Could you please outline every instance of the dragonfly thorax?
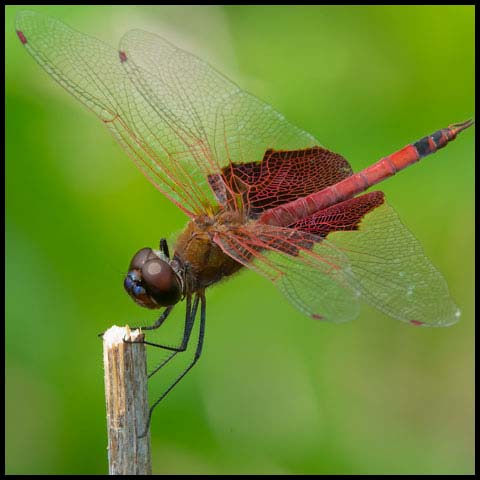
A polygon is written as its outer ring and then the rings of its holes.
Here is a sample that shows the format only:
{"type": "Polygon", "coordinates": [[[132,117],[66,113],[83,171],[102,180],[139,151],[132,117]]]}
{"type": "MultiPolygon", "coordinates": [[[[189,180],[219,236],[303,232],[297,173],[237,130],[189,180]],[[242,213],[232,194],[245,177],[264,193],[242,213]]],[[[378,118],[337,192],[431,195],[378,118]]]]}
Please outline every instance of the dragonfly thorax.
{"type": "Polygon", "coordinates": [[[245,223],[242,215],[236,212],[222,211],[213,217],[205,216],[199,216],[189,222],[184,230],[177,239],[173,262],[178,261],[181,266],[188,267],[188,272],[185,272],[187,291],[200,291],[235,273],[242,268],[241,264],[226,254],[214,240],[217,235],[229,231],[233,231],[245,223]]]}

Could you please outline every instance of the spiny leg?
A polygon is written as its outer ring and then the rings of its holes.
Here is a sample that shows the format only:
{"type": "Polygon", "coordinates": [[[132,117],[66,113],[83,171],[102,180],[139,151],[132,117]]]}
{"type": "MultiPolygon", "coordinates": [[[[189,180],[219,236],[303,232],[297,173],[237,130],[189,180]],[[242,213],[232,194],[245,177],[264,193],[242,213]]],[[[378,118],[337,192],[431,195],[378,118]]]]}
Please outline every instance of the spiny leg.
{"type": "MultiPolygon", "coordinates": [[[[175,380],[162,394],[153,404],[150,409],[145,430],[140,436],[140,438],[146,435],[148,431],[153,411],[155,408],[166,396],[180,381],[185,376],[198,360],[201,354],[203,345],[205,329],[206,311],[206,299],[204,293],[204,292],[198,293],[195,301],[195,305],[198,305],[198,297],[201,302],[201,314],[199,332],[196,350],[194,357],[190,364],[187,367],[175,380]]],[[[174,356],[178,352],[175,352],[167,361],[174,356]]],[[[194,316],[193,314],[192,324],[193,326],[194,316]]],[[[196,308],[194,308],[194,312],[196,315],[196,308]]]]}
{"type": "MultiPolygon", "coordinates": [[[[141,329],[144,330],[153,330],[158,328],[162,325],[169,315],[173,309],[173,306],[168,306],[162,313],[162,314],[153,325],[149,326],[135,327],[131,327],[131,330],[141,329]]],[[[143,340],[142,343],[160,348],[165,349],[172,350],[172,347],[157,344],[143,340]]],[[[190,306],[188,299],[187,300],[187,315],[188,313],[188,309],[190,306]]],[[[127,340],[123,340],[127,343],[133,343],[127,340]]]]}
{"type": "MultiPolygon", "coordinates": [[[[169,315],[173,309],[174,306],[169,306],[163,311],[161,315],[155,322],[155,323],[149,326],[134,327],[130,327],[131,330],[141,329],[144,330],[153,330],[158,328],[162,325],[169,315]]],[[[99,337],[103,337],[103,336],[105,332],[103,332],[98,334],[99,337]]],[[[146,343],[148,342],[143,342],[146,343]]]]}
{"type": "Polygon", "coordinates": [[[198,305],[198,298],[195,298],[194,304],[192,310],[191,301],[191,296],[188,294],[186,302],[186,311],[184,331],[182,340],[179,346],[174,346],[159,344],[151,342],[145,341],[142,343],[152,346],[176,352],[181,352],[186,350],[190,336],[196,312],[198,305]],[[195,314],[192,314],[194,310],[195,310],[195,314]]]}
{"type": "Polygon", "coordinates": [[[165,238],[161,238],[163,239],[160,239],[159,247],[160,249],[169,260],[170,258],[170,257],[168,245],[167,241],[165,238]]]}
{"type": "MultiPolygon", "coordinates": [[[[168,348],[174,351],[147,375],[149,379],[163,367],[180,352],[184,352],[187,348],[197,311],[198,308],[199,298],[200,297],[196,296],[193,307],[189,314],[187,308],[187,316],[185,324],[184,337],[183,337],[181,345],[174,350],[172,347],[168,348]]],[[[149,342],[144,342],[146,343],[151,345],[149,342]]]]}
{"type": "Polygon", "coordinates": [[[153,330],[158,328],[162,325],[169,315],[173,309],[173,306],[169,306],[163,311],[161,315],[155,322],[155,323],[149,326],[133,327],[131,327],[131,330],[137,329],[139,328],[143,330],[153,330]]]}

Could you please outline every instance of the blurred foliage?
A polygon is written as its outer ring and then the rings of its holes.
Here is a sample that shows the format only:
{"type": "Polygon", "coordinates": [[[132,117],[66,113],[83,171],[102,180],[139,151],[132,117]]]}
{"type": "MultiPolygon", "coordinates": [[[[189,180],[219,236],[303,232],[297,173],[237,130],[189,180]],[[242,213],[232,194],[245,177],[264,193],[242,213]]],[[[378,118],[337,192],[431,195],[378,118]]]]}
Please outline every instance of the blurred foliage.
{"type": "MultiPolygon", "coordinates": [[[[210,290],[206,339],[202,360],[154,413],[152,428],[153,465],[155,473],[364,474],[471,474],[474,470],[473,375],[474,313],[474,132],[472,128],[449,147],[381,185],[391,202],[446,278],[463,314],[460,323],[447,329],[415,329],[365,307],[358,321],[342,325],[319,324],[293,310],[272,285],[248,271],[210,290]]],[[[107,470],[101,343],[96,334],[112,325],[153,323],[153,313],[139,309],[123,292],[122,276],[134,251],[182,228],[187,218],[152,188],[97,119],[49,78],[23,49],[14,32],[14,14],[25,7],[8,6],[6,16],[6,472],[25,474],[102,474],[107,470]]],[[[33,6],[34,10],[58,17],[75,28],[115,45],[124,30],[137,27],[156,32],[209,60],[247,90],[269,102],[293,122],[320,138],[324,145],[346,156],[356,171],[424,135],[474,115],[474,6],[369,7],[285,6],[33,6]]],[[[172,324],[181,322],[182,308],[178,308],[172,324]]]]}

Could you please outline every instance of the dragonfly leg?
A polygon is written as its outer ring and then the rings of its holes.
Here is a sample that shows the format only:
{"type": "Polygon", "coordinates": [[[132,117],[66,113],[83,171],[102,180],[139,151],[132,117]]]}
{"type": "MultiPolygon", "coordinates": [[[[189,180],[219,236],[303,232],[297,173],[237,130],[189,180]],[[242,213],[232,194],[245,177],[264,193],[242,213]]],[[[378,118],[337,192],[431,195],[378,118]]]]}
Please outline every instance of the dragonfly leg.
{"type": "Polygon", "coordinates": [[[166,239],[165,238],[161,238],[160,241],[159,245],[160,249],[169,260],[170,258],[168,244],[166,239]]]}
{"type": "Polygon", "coordinates": [[[153,330],[158,328],[162,325],[169,315],[173,309],[173,306],[169,306],[163,311],[161,315],[155,322],[155,323],[149,326],[133,327],[131,327],[131,330],[139,329],[146,330],[153,330]]]}
{"type": "MultiPolygon", "coordinates": [[[[134,327],[130,327],[130,330],[142,329],[143,330],[151,330],[159,328],[164,322],[173,309],[173,305],[165,309],[160,316],[153,325],[148,326],[134,327]]],[[[103,332],[98,334],[98,337],[103,337],[103,336],[105,332],[103,332]]]]}
{"type": "Polygon", "coordinates": [[[153,343],[154,342],[143,341],[144,344],[164,349],[176,352],[182,352],[186,350],[190,336],[193,325],[194,320],[198,306],[198,298],[199,297],[195,298],[193,309],[191,305],[191,298],[192,297],[188,296],[186,302],[186,311],[184,331],[182,340],[179,346],[175,346],[153,343]]]}
{"type": "Polygon", "coordinates": [[[162,346],[148,342],[143,342],[147,344],[155,346],[170,350],[173,352],[147,375],[149,379],[162,368],[179,353],[185,351],[188,345],[191,333],[198,308],[199,299],[198,296],[195,299],[193,307],[190,311],[187,307],[186,322],[185,327],[184,334],[181,345],[178,347],[169,347],[164,345],[162,346]]]}
{"type": "MultiPolygon", "coordinates": [[[[192,310],[192,326],[194,321],[199,299],[200,299],[201,307],[200,324],[196,350],[193,358],[189,365],[160,396],[150,407],[149,414],[145,430],[140,436],[140,438],[145,436],[147,433],[149,428],[152,415],[154,409],[191,369],[199,359],[202,351],[205,331],[206,309],[206,299],[203,291],[202,293],[197,293],[195,300],[194,308],[192,310]]],[[[164,361],[162,366],[177,354],[179,352],[175,352],[164,361]]],[[[150,374],[149,378],[161,368],[161,367],[150,374]]]]}

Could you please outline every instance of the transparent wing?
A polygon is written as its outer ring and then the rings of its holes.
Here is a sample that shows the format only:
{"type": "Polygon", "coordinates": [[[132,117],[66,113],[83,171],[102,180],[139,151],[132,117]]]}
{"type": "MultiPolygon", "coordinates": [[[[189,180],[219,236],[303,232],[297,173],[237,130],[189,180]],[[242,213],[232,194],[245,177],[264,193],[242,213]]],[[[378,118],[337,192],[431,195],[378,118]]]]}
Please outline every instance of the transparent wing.
{"type": "Polygon", "coordinates": [[[426,256],[420,243],[403,224],[395,211],[388,203],[384,203],[366,215],[362,221],[358,230],[354,232],[337,231],[328,236],[328,240],[344,252],[349,259],[352,270],[364,300],[379,310],[390,316],[415,325],[447,326],[457,322],[460,316],[460,311],[450,296],[446,282],[441,274],[426,256]]]}
{"type": "Polygon", "coordinates": [[[260,162],[268,149],[284,150],[289,149],[300,149],[319,144],[313,136],[295,127],[269,105],[246,92],[202,60],[178,48],[156,35],[140,30],[126,32],[119,45],[125,60],[123,64],[132,82],[142,94],[155,108],[156,113],[166,124],[173,118],[175,124],[181,125],[181,131],[176,132],[185,143],[194,145],[201,139],[202,148],[210,155],[196,155],[190,165],[202,173],[198,178],[203,188],[210,190],[207,180],[209,175],[222,172],[222,168],[235,163],[260,162]]]}
{"type": "Polygon", "coordinates": [[[321,241],[320,237],[291,229],[251,223],[242,228],[227,232],[218,232],[214,240],[226,253],[239,262],[272,281],[293,306],[312,318],[336,322],[350,321],[357,316],[359,307],[358,301],[360,294],[350,268],[348,258],[344,252],[326,240],[321,241]]]}
{"type": "MultiPolygon", "coordinates": [[[[447,326],[458,321],[460,311],[450,297],[445,280],[424,254],[419,243],[400,221],[394,210],[386,202],[367,213],[353,231],[331,231],[326,239],[305,231],[263,225],[253,222],[240,229],[218,233],[215,240],[226,253],[247,267],[261,274],[272,281],[295,307],[311,317],[337,322],[349,320],[355,317],[358,311],[358,300],[362,299],[392,317],[416,325],[447,326]]],[[[337,211],[332,228],[341,228],[337,211]]],[[[352,222],[347,217],[345,225],[351,226],[352,222]]]]}
{"type": "Polygon", "coordinates": [[[139,30],[130,31],[122,38],[119,52],[98,40],[75,31],[58,20],[25,10],[19,13],[16,26],[18,35],[27,50],[53,78],[99,116],[150,181],[190,216],[211,211],[218,202],[207,180],[208,176],[221,173],[221,168],[233,162],[261,161],[267,149],[300,149],[319,144],[311,135],[293,126],[271,107],[244,91],[204,62],[155,35],[139,30]]]}

